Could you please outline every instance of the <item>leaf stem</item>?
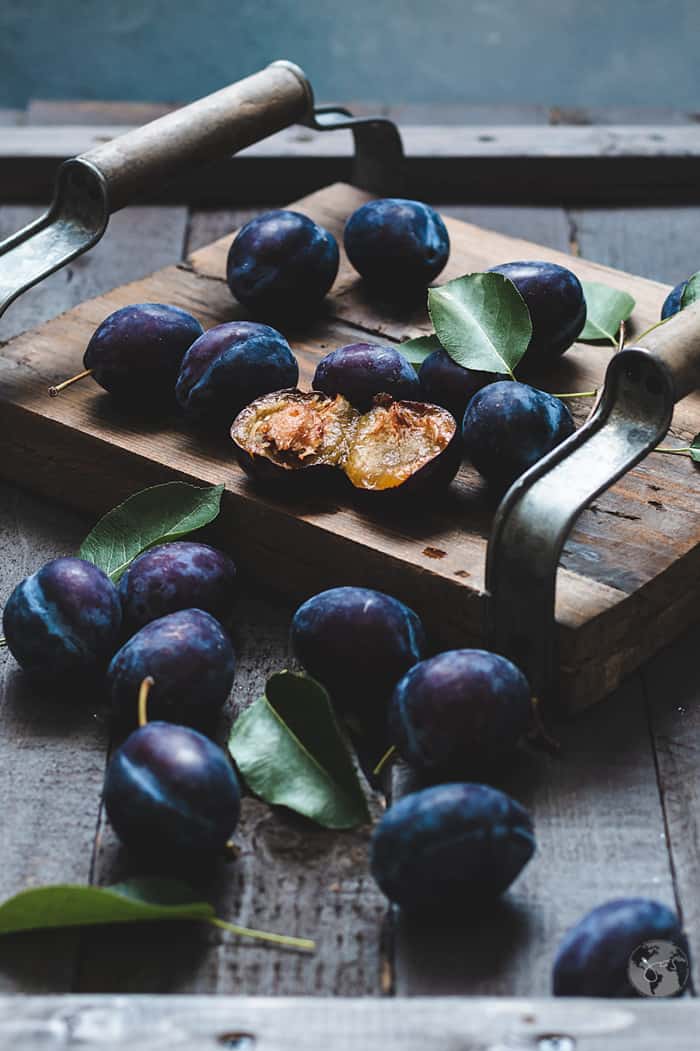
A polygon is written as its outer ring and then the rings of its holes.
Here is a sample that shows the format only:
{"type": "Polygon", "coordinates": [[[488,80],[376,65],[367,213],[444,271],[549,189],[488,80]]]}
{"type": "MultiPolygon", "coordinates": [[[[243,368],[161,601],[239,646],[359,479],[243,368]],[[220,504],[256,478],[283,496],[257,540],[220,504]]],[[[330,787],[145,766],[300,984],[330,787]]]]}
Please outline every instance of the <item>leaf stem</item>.
{"type": "Polygon", "coordinates": [[[562,393],[555,393],[553,396],[563,400],[568,399],[580,398],[595,397],[598,393],[598,389],[591,390],[593,391],[562,393]]]}
{"type": "Polygon", "coordinates": [[[266,941],[291,948],[295,948],[310,952],[315,951],[316,944],[313,940],[284,935],[252,929],[236,925],[215,917],[211,917],[205,921],[214,926],[240,936],[266,941]]]}
{"type": "Polygon", "coordinates": [[[383,755],[372,772],[374,776],[379,776],[385,766],[393,757],[396,751],[396,747],[392,744],[383,755]]]}
{"type": "Polygon", "coordinates": [[[689,447],[672,448],[668,447],[660,447],[652,450],[659,453],[680,455],[691,456],[693,450],[689,447]]]}
{"type": "Polygon", "coordinates": [[[148,721],[147,708],[149,695],[151,688],[154,684],[154,680],[152,676],[148,676],[143,679],[140,686],[138,700],[138,723],[140,728],[146,727],[148,721]]]}
{"type": "Polygon", "coordinates": [[[619,322],[620,323],[618,335],[617,352],[619,352],[623,349],[625,341],[626,331],[626,327],[624,319],[619,322]]]}

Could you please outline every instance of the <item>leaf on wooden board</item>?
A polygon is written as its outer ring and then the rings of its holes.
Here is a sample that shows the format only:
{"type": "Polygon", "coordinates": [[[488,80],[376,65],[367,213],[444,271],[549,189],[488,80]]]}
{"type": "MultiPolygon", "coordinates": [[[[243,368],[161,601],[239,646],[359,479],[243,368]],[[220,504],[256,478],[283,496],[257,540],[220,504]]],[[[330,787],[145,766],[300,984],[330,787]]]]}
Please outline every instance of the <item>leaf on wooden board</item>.
{"type": "Polygon", "coordinates": [[[102,517],[88,535],[81,546],[79,556],[101,568],[116,583],[132,561],[142,552],[157,544],[175,540],[203,527],[215,519],[219,513],[221,499],[224,489],[224,485],[202,488],[180,482],[173,482],[151,487],[135,494],[102,517]]]}
{"type": "Polygon", "coordinates": [[[505,276],[497,273],[488,272],[469,274],[428,291],[428,310],[440,343],[451,357],[460,365],[475,370],[508,374],[514,379],[514,369],[526,351],[532,335],[532,324],[527,306],[514,284],[505,276]]]}
{"type": "Polygon", "coordinates": [[[266,693],[238,717],[231,731],[229,748],[240,772],[251,791],[270,804],[284,806],[328,828],[349,829],[367,822],[369,818],[366,800],[350,755],[336,720],[328,694],[320,684],[306,675],[285,671],[272,675],[266,684],[266,693]]]}
{"type": "Polygon", "coordinates": [[[432,334],[433,335],[417,337],[406,341],[399,346],[400,351],[415,368],[417,371],[428,356],[437,350],[441,349],[441,345],[436,335],[432,334]]]}
{"type": "Polygon", "coordinates": [[[700,433],[694,438],[689,447],[690,456],[693,462],[700,463],[700,433]]]}
{"type": "Polygon", "coordinates": [[[680,302],[681,310],[700,299],[700,270],[689,277],[681,296],[680,302]]]}
{"type": "Polygon", "coordinates": [[[598,282],[582,282],[587,311],[586,324],[577,339],[581,341],[610,341],[616,346],[621,323],[629,318],[635,306],[635,300],[630,294],[598,282]]]}
{"type": "Polygon", "coordinates": [[[211,904],[197,899],[192,889],[185,884],[175,880],[147,877],[105,887],[61,884],[32,888],[21,892],[0,904],[0,935],[33,930],[92,925],[173,920],[210,920],[215,914],[211,904]]]}

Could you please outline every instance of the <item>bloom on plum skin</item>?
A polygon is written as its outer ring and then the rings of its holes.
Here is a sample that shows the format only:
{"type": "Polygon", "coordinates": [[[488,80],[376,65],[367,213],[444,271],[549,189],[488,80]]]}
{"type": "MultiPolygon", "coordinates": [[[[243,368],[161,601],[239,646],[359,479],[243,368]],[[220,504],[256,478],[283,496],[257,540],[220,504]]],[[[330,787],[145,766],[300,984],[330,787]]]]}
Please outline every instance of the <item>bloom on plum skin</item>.
{"type": "Polygon", "coordinates": [[[312,384],[313,388],[331,395],[341,394],[356,408],[363,412],[369,410],[376,395],[386,393],[396,400],[420,401],[420,384],[414,368],[397,348],[360,342],[335,349],[321,359],[316,368],[312,384]]]}
{"type": "Polygon", "coordinates": [[[390,293],[413,293],[428,286],[443,269],[449,256],[450,246],[449,235],[442,219],[435,209],[421,202],[397,198],[386,198],[367,202],[352,214],[345,225],[344,244],[349,260],[364,279],[378,290],[390,293]]]}

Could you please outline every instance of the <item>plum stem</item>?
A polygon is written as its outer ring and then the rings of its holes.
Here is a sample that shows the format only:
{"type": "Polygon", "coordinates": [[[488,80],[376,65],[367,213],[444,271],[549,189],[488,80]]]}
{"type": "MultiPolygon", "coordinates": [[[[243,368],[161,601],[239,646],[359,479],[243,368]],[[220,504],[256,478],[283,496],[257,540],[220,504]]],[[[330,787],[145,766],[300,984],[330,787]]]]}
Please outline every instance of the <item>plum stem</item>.
{"type": "Polygon", "coordinates": [[[562,400],[580,398],[595,397],[598,393],[598,389],[591,390],[593,391],[558,393],[552,395],[562,400]]]}
{"type": "Polygon", "coordinates": [[[140,686],[138,700],[138,723],[140,728],[145,727],[148,723],[147,707],[150,690],[154,683],[153,677],[148,676],[143,679],[140,686]]]}
{"type": "Polygon", "coordinates": [[[92,374],[93,370],[91,369],[86,369],[64,381],[56,385],[50,386],[48,389],[48,393],[50,397],[57,397],[60,392],[69,386],[83,379],[92,374]]]}
{"type": "Polygon", "coordinates": [[[386,765],[392,759],[396,752],[396,747],[392,744],[382,756],[372,772],[374,776],[379,776],[386,765]]]}
{"type": "Polygon", "coordinates": [[[310,952],[315,951],[316,945],[313,940],[268,932],[239,926],[220,919],[216,916],[206,920],[212,925],[237,935],[270,942],[291,948],[295,948],[310,952]]]}

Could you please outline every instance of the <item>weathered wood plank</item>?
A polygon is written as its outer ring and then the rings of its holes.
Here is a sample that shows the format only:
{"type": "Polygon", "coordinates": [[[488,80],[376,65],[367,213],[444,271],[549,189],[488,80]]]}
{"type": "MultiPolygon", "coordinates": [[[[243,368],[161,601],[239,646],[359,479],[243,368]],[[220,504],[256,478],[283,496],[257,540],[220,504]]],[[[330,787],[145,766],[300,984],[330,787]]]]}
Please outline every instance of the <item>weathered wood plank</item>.
{"type": "MultiPolygon", "coordinates": [[[[556,949],[565,932],[590,909],[616,897],[647,895],[673,905],[674,895],[642,687],[639,676],[633,676],[602,706],[555,728],[554,733],[561,743],[560,756],[527,753],[513,761],[513,769],[496,783],[523,804],[533,816],[538,847],[536,855],[504,898],[491,908],[475,902],[476,913],[450,917],[444,923],[396,917],[395,987],[398,995],[452,995],[545,996],[551,993],[551,969],[556,949]]],[[[404,774],[395,783],[399,795],[418,786],[416,780],[404,774]]]]}
{"type": "Polygon", "coordinates": [[[583,256],[606,265],[642,274],[652,279],[674,285],[700,268],[700,253],[697,246],[700,235],[700,207],[688,206],[670,208],[651,207],[573,210],[570,214],[573,222],[573,235],[583,256]]]}
{"type": "MultiPolygon", "coordinates": [[[[0,794],[2,798],[0,900],[29,887],[48,882],[89,882],[103,771],[107,734],[97,698],[81,701],[32,688],[5,649],[0,649],[0,794]]],[[[0,488],[0,608],[17,582],[51,558],[74,552],[85,532],[84,518],[56,508],[4,484],[0,488]]],[[[58,992],[72,989],[76,944],[74,933],[52,933],[0,939],[0,990],[20,992],[58,992]]]]}
{"type": "Polygon", "coordinates": [[[365,1051],[499,1051],[654,1051],[663,1046],[680,1051],[696,1051],[700,1007],[695,1001],[569,1000],[446,998],[386,999],[382,1000],[340,999],[331,1002],[298,998],[168,997],[111,998],[73,996],[0,1000],[0,1036],[28,1051],[37,1051],[51,1044],[76,1043],[86,1051],[99,1051],[106,1047],[129,1047],[130,1051],[147,1051],[162,1046],[178,1047],[178,1051],[200,1051],[204,1047],[230,1047],[248,1051],[355,1051],[359,1046],[365,1051]]]}
{"type": "MultiPolygon", "coordinates": [[[[171,268],[87,305],[23,342],[20,338],[5,350],[5,443],[15,451],[2,464],[7,475],[19,469],[20,455],[31,459],[32,484],[58,496],[64,490],[54,464],[76,458],[90,483],[69,497],[99,509],[145,482],[171,478],[174,464],[180,476],[228,482],[230,489],[222,520],[259,573],[276,576],[298,597],[336,580],[330,569],[340,557],[346,573],[356,580],[399,591],[431,620],[431,611],[440,610],[435,627],[453,640],[479,637],[484,554],[492,512],[484,488],[468,467],[445,499],[415,521],[367,515],[326,502],[294,519],[283,502],[256,494],[222,453],[225,447],[194,436],[184,444],[179,428],[137,428],[113,414],[88,383],[55,400],[46,399],[42,386],[79,367],[79,352],[97,322],[116,305],[140,299],[178,302],[209,325],[238,315],[222,276],[229,237],[193,255],[190,268],[171,268]],[[279,530],[283,522],[284,547],[295,545],[293,565],[280,549],[279,530]],[[43,429],[42,456],[31,454],[43,429]],[[446,556],[436,561],[426,547],[443,550],[446,556]],[[309,560],[298,561],[313,536],[309,560]]],[[[651,457],[582,516],[567,546],[559,578],[558,603],[564,676],[582,703],[611,690],[622,675],[670,638],[670,633],[692,615],[698,570],[697,523],[689,508],[700,479],[682,458],[651,457]],[[641,590],[634,628],[614,611],[623,596],[641,590]],[[640,558],[640,538],[647,529],[652,540],[640,558]],[[687,587],[677,588],[674,575],[681,573],[687,587]],[[631,524],[622,544],[618,530],[631,524]],[[650,485],[664,490],[650,497],[650,485]]],[[[357,337],[357,328],[394,339],[427,329],[424,307],[408,318],[370,300],[344,261],[328,309],[340,319],[321,321],[291,336],[307,382],[320,352],[357,337]]],[[[539,256],[569,263],[571,258],[553,250],[448,220],[454,247],[445,278],[515,257],[539,256]]],[[[589,346],[572,349],[547,378],[555,390],[589,389],[599,383],[610,352],[589,346]]],[[[581,275],[632,289],[638,299],[637,322],[641,327],[656,317],[665,287],[578,260],[575,267],[581,275]]],[[[347,213],[366,197],[356,190],[337,186],[298,204],[339,234],[347,213]]],[[[677,406],[674,426],[678,435],[696,433],[700,398],[696,395],[677,406]]]]}
{"type": "MultiPolygon", "coordinates": [[[[516,126],[424,126],[405,124],[402,130],[406,154],[407,193],[422,199],[551,203],[553,197],[559,202],[695,201],[700,172],[700,126],[693,124],[681,126],[561,126],[528,128],[516,126]]],[[[152,199],[224,206],[279,199],[281,192],[292,198],[351,176],[352,139],[349,132],[322,133],[293,126],[241,152],[238,156],[158,188],[152,199]]],[[[119,125],[79,126],[7,128],[0,142],[0,196],[6,200],[45,200],[50,194],[54,173],[62,160],[110,140],[127,130],[119,125]]]]}

